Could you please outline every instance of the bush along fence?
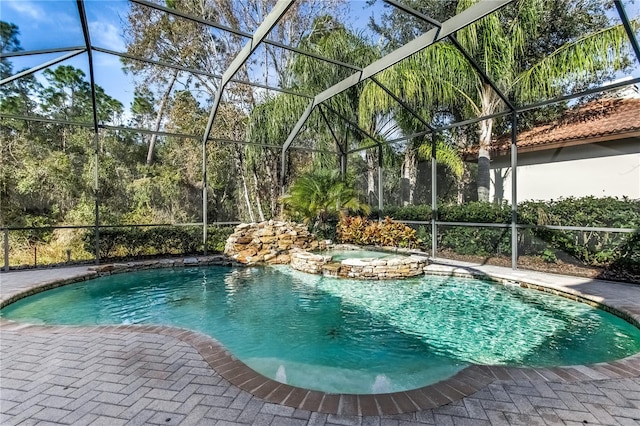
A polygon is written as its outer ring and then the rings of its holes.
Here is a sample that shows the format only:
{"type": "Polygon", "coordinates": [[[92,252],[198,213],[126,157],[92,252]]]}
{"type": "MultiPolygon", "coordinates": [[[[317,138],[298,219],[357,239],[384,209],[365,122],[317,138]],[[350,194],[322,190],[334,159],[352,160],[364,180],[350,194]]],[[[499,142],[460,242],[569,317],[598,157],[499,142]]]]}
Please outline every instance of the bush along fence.
{"type": "MultiPolygon", "coordinates": [[[[149,227],[111,228],[101,229],[99,233],[99,253],[101,259],[135,257],[150,255],[194,254],[203,252],[202,233],[202,226],[189,227],[185,226],[159,226],[157,227],[149,227]]],[[[207,252],[222,252],[227,238],[233,233],[233,226],[210,226],[208,229],[207,252]]],[[[91,229],[84,232],[83,239],[85,251],[95,251],[95,232],[91,229]]]]}
{"type": "MultiPolygon", "coordinates": [[[[64,225],[38,228],[9,228],[1,229],[0,258],[0,267],[2,271],[48,265],[49,266],[96,262],[95,228],[91,226],[64,225]]],[[[101,260],[129,259],[149,256],[202,254],[204,250],[202,239],[202,226],[194,225],[124,225],[100,227],[98,254],[101,260]]],[[[207,253],[222,253],[227,238],[233,231],[233,225],[228,223],[208,225],[207,253]]]]}
{"type": "MultiPolygon", "coordinates": [[[[587,266],[606,267],[640,275],[640,200],[607,197],[603,198],[586,197],[544,201],[526,201],[518,204],[517,212],[518,240],[518,256],[538,256],[548,262],[567,261],[578,261],[587,266]]],[[[511,205],[472,202],[460,205],[454,204],[439,204],[436,220],[438,225],[437,249],[464,255],[489,256],[511,256],[511,205]]],[[[426,252],[431,252],[431,229],[432,211],[429,205],[384,208],[384,212],[374,211],[366,218],[347,218],[338,223],[331,221],[330,231],[324,230],[335,239],[365,245],[387,245],[399,247],[419,248],[426,252]]],[[[5,230],[1,257],[8,259],[8,253],[13,257],[12,265],[51,264],[93,260],[95,250],[95,233],[93,227],[46,227],[5,230]],[[47,248],[58,257],[48,256],[47,248]]],[[[124,226],[99,228],[99,255],[101,259],[130,258],[160,255],[198,254],[204,251],[201,226],[124,226]]],[[[208,226],[207,253],[222,252],[227,238],[233,231],[233,227],[221,224],[208,226]]]]}
{"type": "MultiPolygon", "coordinates": [[[[587,266],[621,268],[640,275],[640,200],[609,197],[602,198],[584,197],[545,201],[527,201],[519,203],[517,209],[518,239],[518,256],[539,256],[549,262],[577,260],[587,266]]],[[[439,205],[437,214],[438,230],[437,242],[439,250],[450,250],[461,255],[511,255],[511,205],[472,202],[460,205],[454,204],[439,205]],[[445,222],[470,223],[470,226],[450,225],[445,222]],[[497,226],[472,226],[476,224],[497,224],[497,226]]],[[[430,206],[389,207],[382,212],[373,211],[368,218],[377,220],[383,215],[401,221],[429,222],[433,218],[430,206]]],[[[430,250],[431,228],[428,224],[412,224],[424,250],[430,250]]]]}

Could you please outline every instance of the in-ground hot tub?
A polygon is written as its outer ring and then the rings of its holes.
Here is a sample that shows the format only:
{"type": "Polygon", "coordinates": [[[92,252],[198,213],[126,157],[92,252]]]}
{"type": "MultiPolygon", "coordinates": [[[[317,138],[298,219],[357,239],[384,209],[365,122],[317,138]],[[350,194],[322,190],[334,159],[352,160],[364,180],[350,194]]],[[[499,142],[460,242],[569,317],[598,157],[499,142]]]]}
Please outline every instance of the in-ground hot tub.
{"type": "Polygon", "coordinates": [[[291,255],[291,262],[290,266],[294,269],[304,272],[329,276],[346,278],[376,280],[385,279],[397,279],[413,277],[423,275],[424,268],[428,263],[428,259],[425,255],[394,253],[377,251],[354,249],[347,247],[339,246],[328,251],[312,253],[305,251],[296,252],[291,255]]]}

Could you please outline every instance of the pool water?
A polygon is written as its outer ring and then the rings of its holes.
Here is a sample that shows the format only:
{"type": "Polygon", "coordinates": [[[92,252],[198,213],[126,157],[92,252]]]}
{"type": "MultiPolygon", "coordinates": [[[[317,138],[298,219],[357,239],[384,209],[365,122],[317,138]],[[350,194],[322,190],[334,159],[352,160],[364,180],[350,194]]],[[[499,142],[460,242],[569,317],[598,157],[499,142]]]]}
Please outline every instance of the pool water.
{"type": "Polygon", "coordinates": [[[0,313],[6,319],[49,324],[160,324],[177,326],[199,331],[216,338],[245,363],[266,376],[295,386],[335,393],[383,393],[417,388],[448,378],[471,363],[486,364],[544,366],[584,364],[618,359],[640,351],[640,330],[616,316],[567,299],[513,286],[504,286],[473,279],[427,276],[397,281],[371,282],[330,278],[291,271],[288,267],[242,268],[210,267],[206,268],[162,269],[113,275],[44,292],[21,300],[4,308],[0,313]]]}

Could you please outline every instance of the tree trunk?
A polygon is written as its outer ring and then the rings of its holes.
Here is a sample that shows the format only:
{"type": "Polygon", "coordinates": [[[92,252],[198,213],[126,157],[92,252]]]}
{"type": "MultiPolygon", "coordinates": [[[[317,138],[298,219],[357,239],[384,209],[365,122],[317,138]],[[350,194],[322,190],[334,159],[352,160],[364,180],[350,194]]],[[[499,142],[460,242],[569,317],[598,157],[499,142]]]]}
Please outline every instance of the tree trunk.
{"type": "Polygon", "coordinates": [[[248,189],[244,173],[241,172],[241,176],[244,195],[244,197],[251,223],[256,223],[255,218],[249,197],[248,189]]]}
{"type": "Polygon", "coordinates": [[[274,153],[271,149],[266,149],[263,154],[265,158],[264,164],[266,177],[267,176],[270,181],[266,185],[269,189],[267,192],[268,199],[270,199],[269,208],[270,217],[274,217],[278,216],[279,207],[279,203],[278,201],[281,195],[280,180],[280,157],[279,153],[274,153]]]}
{"type": "MultiPolygon", "coordinates": [[[[162,119],[166,105],[172,89],[177,79],[178,74],[178,70],[174,70],[168,85],[167,89],[164,94],[161,100],[156,118],[154,125],[154,131],[157,132],[160,130],[162,119]]],[[[148,148],[148,152],[146,162],[147,165],[151,165],[153,161],[154,148],[157,138],[157,134],[153,133],[151,137],[148,148]]]]}
{"type": "Polygon", "coordinates": [[[466,186],[468,185],[470,180],[468,168],[463,163],[463,172],[462,176],[458,179],[456,183],[457,191],[457,205],[463,205],[465,196],[464,194],[466,186]]]}
{"type": "Polygon", "coordinates": [[[478,201],[485,202],[490,202],[490,148],[492,132],[493,119],[479,121],[479,141],[477,185],[478,201]]]}
{"type": "Polygon", "coordinates": [[[406,149],[402,166],[403,204],[405,206],[414,204],[414,196],[418,173],[417,166],[417,162],[416,149],[409,145],[406,149]]]}
{"type": "Polygon", "coordinates": [[[376,178],[377,159],[372,149],[366,150],[367,174],[367,197],[369,205],[373,206],[377,205],[376,178]]]}
{"type": "Polygon", "coordinates": [[[265,221],[265,217],[263,211],[261,201],[260,191],[258,178],[257,175],[257,171],[255,165],[252,168],[254,182],[256,194],[256,198],[257,208],[260,219],[261,222],[265,221]]]}
{"type": "Polygon", "coordinates": [[[242,157],[242,153],[239,148],[236,147],[235,151],[236,157],[236,168],[240,175],[242,186],[243,196],[250,219],[251,223],[255,223],[255,216],[253,212],[252,207],[249,196],[248,186],[246,180],[244,170],[244,161],[242,157]]]}

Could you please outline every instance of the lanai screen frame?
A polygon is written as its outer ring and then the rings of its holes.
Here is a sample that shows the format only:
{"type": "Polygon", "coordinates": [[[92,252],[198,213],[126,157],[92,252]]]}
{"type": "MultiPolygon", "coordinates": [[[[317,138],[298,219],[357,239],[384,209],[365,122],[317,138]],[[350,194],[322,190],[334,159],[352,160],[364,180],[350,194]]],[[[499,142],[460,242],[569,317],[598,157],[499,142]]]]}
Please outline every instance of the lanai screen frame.
{"type": "MultiPolygon", "coordinates": [[[[129,0],[131,2],[250,39],[238,53],[222,75],[218,75],[162,61],[157,61],[93,45],[83,0],[76,0],[85,46],[1,53],[2,58],[42,54],[63,53],[61,56],[4,79],[0,81],[1,86],[79,55],[86,53],[88,58],[92,108],[92,123],[82,123],[1,113],[0,117],[32,121],[38,121],[92,128],[95,148],[94,161],[95,220],[93,225],[95,236],[95,262],[99,263],[100,200],[98,193],[99,129],[107,129],[197,139],[202,141],[203,196],[202,213],[202,231],[204,254],[207,255],[207,199],[206,150],[208,141],[275,148],[271,145],[209,137],[227,83],[233,82],[307,98],[310,102],[282,146],[281,161],[281,188],[284,193],[287,164],[287,152],[291,149],[318,151],[306,147],[294,148],[290,146],[316,107],[329,125],[322,107],[331,108],[324,102],[369,78],[425,126],[424,131],[388,141],[379,141],[347,118],[338,114],[340,118],[373,141],[374,145],[350,150],[342,145],[329,126],[337,147],[337,152],[322,151],[340,155],[340,170],[345,172],[347,155],[371,148],[378,148],[378,166],[379,210],[384,211],[382,192],[382,145],[429,135],[435,140],[437,133],[492,118],[511,116],[511,169],[517,169],[517,114],[534,109],[591,94],[640,83],[640,77],[615,84],[605,85],[573,94],[519,107],[500,91],[497,86],[456,40],[456,32],[517,0],[482,0],[442,23],[394,0],[382,0],[387,4],[432,25],[432,29],[385,56],[362,68],[334,60],[268,39],[271,29],[276,26],[296,0],[279,0],[264,20],[252,34],[238,30],[145,0],[129,0]],[[180,134],[119,126],[104,125],[99,122],[97,115],[93,57],[94,51],[206,76],[220,80],[204,133],[200,135],[180,134]],[[485,82],[490,86],[508,107],[506,111],[435,128],[422,118],[406,103],[376,80],[375,75],[408,57],[444,39],[450,40],[485,82]],[[233,77],[262,43],[268,44],[336,65],[353,69],[354,74],[313,96],[289,90],[234,78],[233,77]]],[[[511,203],[512,211],[510,225],[490,224],[488,226],[509,227],[511,231],[512,268],[517,270],[517,173],[511,173],[512,185],[511,203]]],[[[432,256],[437,254],[437,225],[453,223],[437,221],[436,176],[436,144],[433,142],[431,155],[432,171],[432,216],[431,220],[432,256]]],[[[634,34],[621,0],[613,0],[618,14],[624,27],[636,60],[640,64],[640,45],[634,34]]],[[[4,227],[4,269],[9,271],[9,227],[4,227]]],[[[589,228],[596,231],[636,232],[631,229],[589,228]]],[[[471,226],[486,226],[489,224],[465,223],[458,225],[471,226]]]]}

